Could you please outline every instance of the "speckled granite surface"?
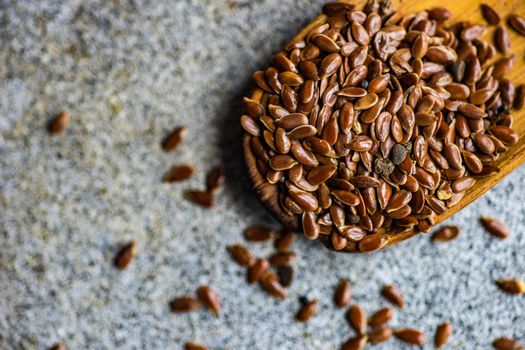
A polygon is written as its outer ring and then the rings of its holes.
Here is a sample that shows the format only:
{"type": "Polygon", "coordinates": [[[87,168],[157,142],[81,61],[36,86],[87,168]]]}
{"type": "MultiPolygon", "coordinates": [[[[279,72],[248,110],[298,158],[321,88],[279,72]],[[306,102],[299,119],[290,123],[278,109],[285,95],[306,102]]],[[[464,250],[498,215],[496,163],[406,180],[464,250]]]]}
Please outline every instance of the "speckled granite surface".
{"type": "MultiPolygon", "coordinates": [[[[348,277],[354,285],[354,299],[370,313],[387,302],[378,296],[383,282],[401,285],[408,301],[405,310],[396,313],[392,326],[420,326],[431,338],[438,323],[450,319],[456,330],[449,349],[488,349],[493,338],[504,335],[525,339],[525,298],[508,296],[495,289],[494,279],[511,276],[525,278],[525,168],[520,168],[496,188],[448,222],[462,226],[460,239],[436,247],[426,235],[372,256],[338,255],[300,238],[297,243],[297,279],[286,302],[278,302],[244,282],[244,271],[229,259],[225,245],[241,241],[241,230],[249,224],[273,222],[251,192],[243,172],[239,142],[240,98],[248,87],[252,71],[265,64],[271,54],[319,11],[321,1],[296,0],[164,1],[1,1],[0,6],[0,349],[44,349],[60,339],[71,349],[181,349],[184,341],[193,340],[207,344],[213,349],[335,349],[352,334],[344,319],[344,310],[335,310],[330,299],[339,277],[348,277]],[[223,315],[217,319],[204,311],[179,316],[169,312],[168,301],[175,296],[192,292],[200,283],[211,283],[222,297],[223,315]],[[183,190],[202,186],[206,170],[222,161],[227,165],[229,182],[220,195],[217,207],[208,212],[183,200],[183,190]],[[483,232],[477,220],[480,214],[494,214],[508,223],[514,233],[507,241],[497,241],[483,232]],[[140,255],[128,271],[118,272],[110,265],[115,252],[132,237],[139,242],[140,255]],[[166,185],[158,180],[171,165],[189,161],[196,165],[197,175],[184,184],[166,185]],[[164,154],[158,144],[167,131],[182,123],[190,127],[188,141],[176,153],[164,154]],[[293,321],[301,294],[320,299],[319,313],[306,326],[293,321]],[[63,135],[51,138],[44,130],[49,117],[64,107],[71,112],[71,125],[63,135]],[[304,10],[300,15],[291,9],[297,6],[304,10]]],[[[400,343],[392,340],[376,349],[404,349],[400,343]]],[[[268,244],[254,248],[259,256],[272,250],[268,244]]]]}

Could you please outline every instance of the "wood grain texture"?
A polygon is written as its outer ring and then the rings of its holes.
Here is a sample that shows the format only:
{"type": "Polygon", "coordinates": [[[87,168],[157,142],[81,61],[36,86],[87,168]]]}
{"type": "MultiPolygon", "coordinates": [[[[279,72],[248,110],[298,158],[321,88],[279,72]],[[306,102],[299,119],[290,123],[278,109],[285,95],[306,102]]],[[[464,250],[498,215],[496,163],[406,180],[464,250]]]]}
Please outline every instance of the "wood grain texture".
{"type": "MultiPolygon", "coordinates": [[[[445,7],[452,11],[453,16],[447,23],[467,20],[475,23],[487,25],[481,15],[479,4],[485,3],[490,5],[497,10],[502,18],[502,24],[506,23],[506,19],[509,14],[515,13],[525,17],[525,0],[511,0],[497,1],[493,0],[481,1],[451,0],[393,0],[392,4],[397,11],[406,14],[440,6],[445,7]]],[[[459,203],[436,218],[438,224],[451,216],[481,196],[498,183],[507,175],[525,161],[525,109],[518,111],[512,111],[514,122],[513,128],[520,137],[519,142],[511,147],[504,153],[500,157],[494,164],[500,168],[500,172],[492,176],[478,180],[474,187],[470,189],[459,203]]],[[[250,135],[243,135],[243,147],[248,171],[256,192],[263,203],[282,224],[293,230],[300,230],[300,220],[295,216],[291,216],[282,211],[278,202],[278,194],[277,187],[266,182],[265,178],[257,171],[256,159],[250,148],[250,135]]],[[[511,73],[506,77],[516,86],[525,83],[525,37],[521,36],[509,29],[512,42],[511,53],[516,55],[516,63],[511,73]]],[[[412,230],[385,233],[386,243],[383,248],[391,246],[420,233],[412,230]]],[[[326,16],[321,15],[301,30],[290,42],[302,40],[310,30],[326,20],[326,16]]],[[[490,26],[481,39],[491,42],[494,34],[495,26],[490,26]]],[[[251,93],[251,98],[259,102],[263,96],[263,90],[256,88],[251,93]]],[[[357,245],[350,244],[341,252],[357,252],[357,245]]],[[[321,236],[320,240],[330,249],[329,236],[321,236]]],[[[365,1],[352,1],[346,0],[342,2],[355,3],[357,8],[362,7],[365,1]]],[[[494,59],[502,57],[499,53],[494,59]]]]}

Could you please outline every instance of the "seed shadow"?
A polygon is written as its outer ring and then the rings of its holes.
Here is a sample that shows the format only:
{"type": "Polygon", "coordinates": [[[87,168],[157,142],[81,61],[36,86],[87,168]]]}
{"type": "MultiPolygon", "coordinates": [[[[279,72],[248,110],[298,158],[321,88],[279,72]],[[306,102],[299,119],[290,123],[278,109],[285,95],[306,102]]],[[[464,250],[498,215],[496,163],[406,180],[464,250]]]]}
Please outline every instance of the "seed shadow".
{"type": "Polygon", "coordinates": [[[252,184],[249,178],[244,158],[242,146],[242,139],[243,131],[240,125],[239,121],[243,111],[242,98],[248,95],[253,86],[251,75],[247,72],[246,77],[243,77],[236,92],[230,96],[228,101],[225,101],[224,106],[226,106],[217,117],[217,126],[221,130],[219,139],[220,155],[222,163],[225,167],[226,179],[227,179],[223,190],[231,197],[234,207],[229,210],[234,210],[244,216],[257,214],[258,218],[264,222],[275,222],[272,216],[268,213],[252,188],[252,184]]]}

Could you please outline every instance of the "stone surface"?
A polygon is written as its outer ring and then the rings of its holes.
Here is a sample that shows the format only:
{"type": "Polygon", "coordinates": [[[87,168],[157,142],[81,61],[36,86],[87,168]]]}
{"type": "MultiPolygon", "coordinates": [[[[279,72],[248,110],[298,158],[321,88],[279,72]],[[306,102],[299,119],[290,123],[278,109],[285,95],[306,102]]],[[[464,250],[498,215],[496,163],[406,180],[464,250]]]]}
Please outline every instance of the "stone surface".
{"type": "MultiPolygon", "coordinates": [[[[239,139],[240,98],[249,88],[252,71],[267,64],[269,56],[320,10],[321,1],[294,0],[73,1],[0,1],[0,225],[0,349],[44,349],[60,339],[71,349],[180,349],[185,341],[203,342],[213,349],[335,349],[353,333],[344,320],[344,311],[333,308],[332,292],[340,277],[350,278],[354,288],[353,299],[370,313],[387,303],[378,294],[383,283],[399,284],[407,299],[405,310],[397,311],[392,326],[418,326],[432,339],[437,324],[449,319],[456,329],[450,349],[487,349],[496,336],[513,336],[525,341],[525,298],[508,296],[498,291],[493,281],[501,277],[525,277],[525,168],[521,168],[477,202],[448,221],[463,228],[458,240],[440,245],[431,244],[428,236],[421,236],[386,251],[368,256],[334,254],[314,243],[299,238],[294,247],[298,253],[296,280],[286,301],[280,302],[269,297],[257,287],[245,285],[245,272],[230,259],[225,245],[242,241],[241,231],[250,223],[273,223],[251,191],[243,170],[239,139]],[[223,311],[218,319],[203,311],[178,316],[169,312],[168,302],[177,295],[187,294],[203,283],[210,283],[222,297],[223,311]],[[202,187],[206,170],[223,161],[228,169],[228,183],[219,196],[217,207],[207,212],[182,199],[185,189],[202,187]],[[497,216],[510,225],[512,236],[503,242],[485,234],[477,220],[482,213],[497,216]],[[140,254],[127,271],[119,272],[111,265],[115,253],[130,239],[138,240],[140,254]],[[171,128],[183,124],[190,126],[187,142],[174,153],[163,153],[158,143],[171,128]],[[191,161],[198,171],[190,181],[168,185],[159,181],[170,165],[191,161]],[[319,299],[319,313],[305,325],[294,321],[300,295],[319,299]],[[50,137],[45,130],[48,119],[63,108],[71,114],[70,126],[62,135],[50,137]]],[[[271,252],[271,244],[259,244],[252,249],[260,256],[271,252]]],[[[402,349],[401,343],[392,340],[376,349],[402,349]]]]}

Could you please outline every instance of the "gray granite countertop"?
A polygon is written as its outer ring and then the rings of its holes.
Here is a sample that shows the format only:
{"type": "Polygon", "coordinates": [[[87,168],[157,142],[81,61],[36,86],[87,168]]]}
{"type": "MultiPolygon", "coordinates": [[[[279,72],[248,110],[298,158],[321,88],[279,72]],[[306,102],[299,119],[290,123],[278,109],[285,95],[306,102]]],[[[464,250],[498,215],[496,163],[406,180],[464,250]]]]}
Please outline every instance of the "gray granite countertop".
{"type": "MultiPolygon", "coordinates": [[[[332,304],[333,288],[342,276],[352,280],[355,301],[371,312],[387,303],[378,294],[383,283],[394,283],[402,287],[408,305],[396,314],[392,326],[417,326],[431,338],[437,324],[450,319],[456,330],[448,349],[488,349],[493,338],[505,335],[525,340],[525,298],[506,295],[497,290],[493,280],[503,277],[525,277],[525,167],[521,167],[488,194],[448,221],[463,228],[458,240],[443,245],[431,245],[428,236],[420,236],[394,248],[368,256],[334,254],[303,238],[295,242],[297,279],[283,303],[269,297],[258,288],[245,284],[244,270],[233,262],[224,248],[229,244],[242,241],[241,230],[253,223],[275,224],[252,193],[243,169],[238,122],[241,96],[249,88],[252,71],[267,64],[269,58],[295,31],[316,16],[322,4],[320,0],[184,0],[174,1],[112,0],[30,1],[6,0],[0,2],[0,349],[45,349],[60,339],[71,349],[181,349],[184,342],[192,339],[215,349],[335,349],[353,333],[344,320],[344,310],[336,310],[332,304]],[[168,303],[174,296],[190,293],[202,282],[213,285],[222,298],[223,312],[219,319],[203,311],[181,315],[170,313],[168,303]],[[198,208],[183,199],[184,190],[202,186],[206,171],[220,162],[226,164],[228,181],[212,211],[198,208]],[[503,242],[486,235],[477,220],[481,214],[492,214],[507,222],[514,234],[503,242]],[[111,264],[116,250],[132,238],[138,241],[140,254],[129,269],[120,273],[111,264]],[[175,153],[162,153],[158,143],[171,128],[184,124],[190,127],[187,141],[175,153]],[[197,167],[196,175],[185,183],[170,185],[159,180],[171,165],[189,161],[197,167]],[[319,313],[306,325],[294,321],[300,295],[319,299],[319,313]],[[71,114],[70,126],[62,135],[50,137],[45,130],[49,117],[65,107],[71,114]]],[[[253,248],[258,255],[269,254],[272,245],[262,244],[253,248]]],[[[376,349],[405,349],[394,339],[376,349]]]]}

